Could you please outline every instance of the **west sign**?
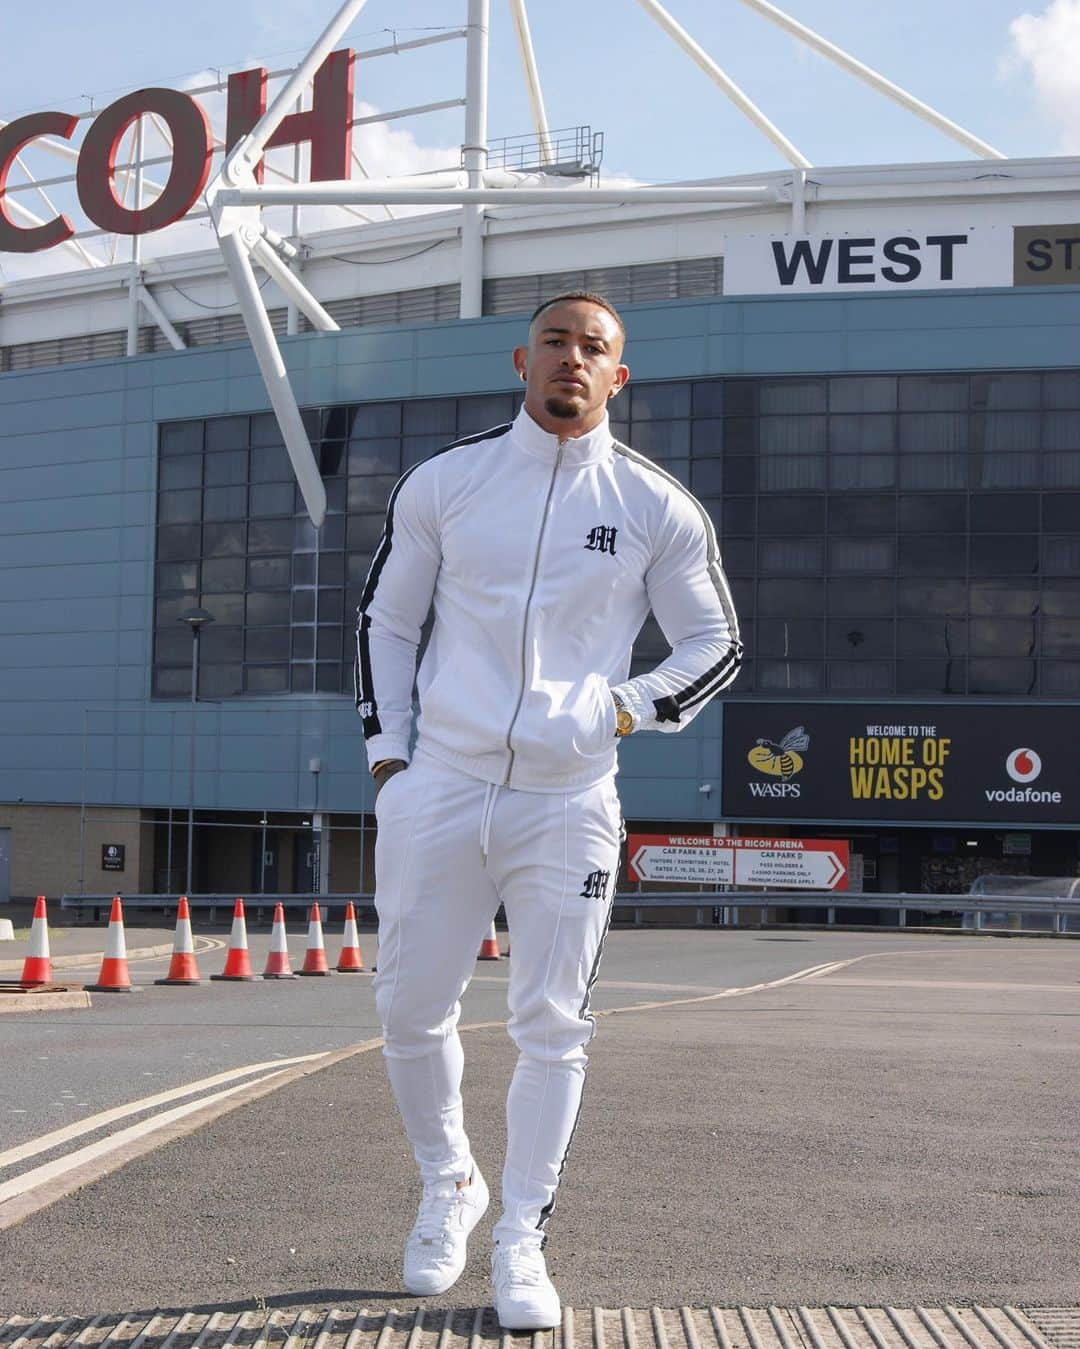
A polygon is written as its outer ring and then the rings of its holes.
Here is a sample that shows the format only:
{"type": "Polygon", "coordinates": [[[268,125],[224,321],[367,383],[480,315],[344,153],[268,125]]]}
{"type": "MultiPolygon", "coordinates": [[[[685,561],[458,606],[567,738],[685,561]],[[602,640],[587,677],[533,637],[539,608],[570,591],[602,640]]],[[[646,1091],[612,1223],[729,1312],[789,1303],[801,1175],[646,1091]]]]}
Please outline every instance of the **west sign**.
{"type": "Polygon", "coordinates": [[[921,231],[883,220],[881,225],[835,235],[727,235],[724,248],[724,294],[796,294],[1013,286],[1013,229],[993,226],[921,231]]]}

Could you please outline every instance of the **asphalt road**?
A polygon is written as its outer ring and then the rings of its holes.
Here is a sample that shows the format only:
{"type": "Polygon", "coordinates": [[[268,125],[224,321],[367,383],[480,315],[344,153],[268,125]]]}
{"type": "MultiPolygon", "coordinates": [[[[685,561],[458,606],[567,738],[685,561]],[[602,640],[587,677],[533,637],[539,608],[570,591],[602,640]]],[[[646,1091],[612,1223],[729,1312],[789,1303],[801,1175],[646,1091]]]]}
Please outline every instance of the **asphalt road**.
{"type": "MultiPolygon", "coordinates": [[[[1080,945],[1065,940],[943,938],[923,934],[616,931],[611,933],[594,1005],[600,1013],[581,1123],[550,1228],[549,1265],[567,1303],[608,1306],[686,1303],[1080,1303],[1075,1217],[1080,1210],[1080,1132],[1076,1120],[1076,1067],[1080,1036],[1080,945]],[[714,996],[836,960],[861,959],[825,975],[734,996],[714,996]]],[[[30,1314],[210,1306],[239,1309],[263,1298],[272,1306],[410,1307],[400,1285],[399,1259],[418,1191],[377,1048],[313,1074],[154,1151],[0,1234],[0,1309],[30,1314]]],[[[287,984],[148,991],[76,1014],[4,1018],[19,1038],[0,1062],[7,1100],[12,1071],[29,1075],[42,1042],[108,1070],[115,1052],[156,1069],[169,1047],[226,1040],[230,1053],[365,1039],[373,1030],[370,980],[338,978],[287,984]]],[[[503,1098],[515,1056],[504,1030],[466,1030],[466,1105],[475,1154],[496,1189],[503,1147],[503,1098]]],[[[473,1238],[469,1269],[440,1306],[477,1306],[489,1301],[485,1268],[495,1204],[473,1238]]],[[[482,966],[465,1002],[464,1024],[502,1020],[506,966],[482,966]]]]}
{"type": "MultiPolygon", "coordinates": [[[[0,1038],[0,1150],[101,1110],[246,1065],[336,1049],[380,1034],[368,975],[338,975],[280,983],[224,984],[207,979],[225,965],[223,948],[197,955],[203,986],[183,988],[153,986],[168,971],[169,955],[130,961],[135,994],[94,995],[92,1009],[5,1017],[0,1038]]],[[[610,935],[595,1005],[666,998],[770,980],[843,953],[876,949],[874,934],[754,935],[708,931],[696,933],[615,931],[610,935]]],[[[52,946],[69,955],[87,952],[87,965],[56,970],[57,979],[82,984],[96,979],[104,928],[53,928],[52,946]]],[[[481,1020],[500,1018],[505,1005],[506,965],[480,963],[467,1013],[481,1020]]],[[[126,937],[129,951],[172,945],[171,930],[131,926],[126,937]]],[[[259,973],[266,963],[269,932],[248,930],[252,968],[259,973]]],[[[306,930],[289,933],[290,959],[295,970],[303,964],[306,930]]],[[[378,962],[375,933],[361,933],[361,948],[367,965],[378,962]]],[[[196,926],[196,935],[221,944],[228,938],[228,928],[196,926]]],[[[327,930],[325,943],[335,964],[341,936],[327,930]]]]}

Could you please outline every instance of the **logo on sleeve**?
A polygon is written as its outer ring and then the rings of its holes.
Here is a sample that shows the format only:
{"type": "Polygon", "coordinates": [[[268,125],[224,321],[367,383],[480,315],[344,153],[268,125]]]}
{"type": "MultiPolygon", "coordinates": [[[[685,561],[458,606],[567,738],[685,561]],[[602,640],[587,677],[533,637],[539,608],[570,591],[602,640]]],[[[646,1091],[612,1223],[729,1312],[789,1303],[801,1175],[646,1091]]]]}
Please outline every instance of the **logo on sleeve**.
{"type": "Polygon", "coordinates": [[[586,550],[615,555],[615,543],[617,532],[617,527],[605,526],[595,526],[589,532],[584,546],[586,550]]]}

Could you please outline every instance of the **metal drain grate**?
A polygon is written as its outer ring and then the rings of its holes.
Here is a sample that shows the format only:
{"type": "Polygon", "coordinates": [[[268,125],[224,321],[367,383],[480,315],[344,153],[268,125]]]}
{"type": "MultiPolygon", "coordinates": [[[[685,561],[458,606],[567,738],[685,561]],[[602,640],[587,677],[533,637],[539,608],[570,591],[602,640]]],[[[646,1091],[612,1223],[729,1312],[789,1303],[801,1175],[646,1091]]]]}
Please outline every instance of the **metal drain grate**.
{"type": "Polygon", "coordinates": [[[1080,1349],[1080,1309],[1061,1308],[957,1307],[947,1305],[939,1308],[796,1307],[564,1309],[563,1325],[555,1331],[512,1334],[501,1329],[491,1308],[391,1312],[261,1309],[244,1312],[163,1313],[152,1316],[77,1318],[12,1316],[0,1326],[0,1349],[491,1349],[531,1340],[532,1349],[1080,1349]]]}
{"type": "Polygon", "coordinates": [[[1027,1309],[1025,1314],[1054,1349],[1080,1349],[1080,1307],[1047,1308],[1027,1309]]]}

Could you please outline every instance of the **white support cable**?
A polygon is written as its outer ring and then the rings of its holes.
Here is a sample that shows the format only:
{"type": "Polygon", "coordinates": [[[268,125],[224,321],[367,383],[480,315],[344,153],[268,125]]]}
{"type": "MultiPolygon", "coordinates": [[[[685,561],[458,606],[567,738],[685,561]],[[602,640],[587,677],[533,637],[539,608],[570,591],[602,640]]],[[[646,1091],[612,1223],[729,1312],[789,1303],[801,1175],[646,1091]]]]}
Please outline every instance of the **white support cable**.
{"type": "Polygon", "coordinates": [[[806,197],[807,175],[805,169],[796,169],[793,174],[792,189],[792,233],[800,236],[806,232],[806,197]]]}
{"type": "Polygon", "coordinates": [[[156,299],[144,284],[140,284],[138,288],[138,298],[164,334],[174,350],[179,351],[187,350],[186,344],[156,299]]]}
{"type": "MultiPolygon", "coordinates": [[[[487,162],[488,79],[490,0],[468,0],[468,35],[466,41],[466,86],[465,135],[462,158],[470,189],[481,189],[487,162]]],[[[476,318],[482,314],[483,262],[484,253],[482,200],[463,200],[461,217],[459,318],[476,318]]]]}
{"type": "Polygon", "coordinates": [[[1007,156],[938,112],[851,55],[827,40],[766,0],[740,0],[746,5],[855,76],[984,158],[1004,160],[1007,156]]]}
{"type": "MultiPolygon", "coordinates": [[[[351,155],[353,164],[359,171],[362,177],[366,180],[371,181],[371,175],[357,152],[355,148],[351,148],[351,155]]],[[[396,218],[390,206],[384,203],[383,208],[388,219],[392,220],[396,218]]],[[[353,211],[352,214],[357,215],[361,213],[353,211]]],[[[367,217],[359,216],[363,219],[368,219],[367,217]]]]}
{"type": "MultiPolygon", "coordinates": [[[[34,137],[32,144],[36,147],[72,162],[78,161],[79,151],[72,147],[68,141],[47,136],[34,137]]],[[[0,118],[0,131],[11,124],[9,119],[0,118]]]]}
{"type": "Polygon", "coordinates": [[[248,253],[258,236],[243,227],[243,239],[236,230],[221,234],[220,243],[226,266],[230,274],[241,312],[311,520],[317,529],[322,525],[326,512],[326,493],[269,318],[261,298],[248,253]]]}
{"type": "MultiPolygon", "coordinates": [[[[145,155],[145,118],[138,117],[135,123],[134,159],[135,163],[135,210],[141,212],[144,202],[144,167],[143,162],[145,155]]],[[[141,261],[142,249],[141,234],[133,234],[132,239],[132,261],[137,265],[141,261]]]]}
{"type": "MultiPolygon", "coordinates": [[[[121,237],[118,233],[113,232],[110,252],[109,265],[116,265],[118,258],[121,237]]],[[[128,195],[130,188],[130,178],[124,184],[120,199],[120,205],[125,208],[128,206],[128,195]]]]}
{"type": "MultiPolygon", "coordinates": [[[[55,216],[59,216],[61,213],[42,186],[38,185],[32,172],[24,162],[21,155],[15,155],[15,163],[27,178],[28,182],[34,185],[36,190],[47,208],[55,216]]],[[[77,250],[88,267],[100,267],[103,263],[92,256],[78,241],[73,239],[71,243],[77,250]]]]}
{"type": "MultiPolygon", "coordinates": [[[[16,200],[5,195],[5,202],[8,209],[31,227],[39,227],[46,224],[47,222],[16,200]]],[[[74,236],[60,243],[61,247],[75,254],[84,265],[96,268],[105,267],[104,261],[95,260],[80,243],[78,237],[74,236]]]]}
{"type": "Polygon", "coordinates": [[[314,297],[308,289],[264,240],[259,239],[252,248],[252,256],[268,274],[285,296],[287,300],[305,315],[317,330],[327,332],[340,330],[340,326],[314,297]]]}
{"type": "Polygon", "coordinates": [[[386,200],[393,204],[442,206],[475,205],[515,206],[520,205],[609,205],[636,202],[652,204],[677,204],[775,202],[780,199],[776,188],[763,185],[698,187],[558,188],[400,188],[389,190],[382,187],[361,188],[351,181],[304,184],[294,188],[257,186],[238,188],[222,187],[217,194],[217,201],[224,208],[288,205],[298,198],[306,205],[378,204],[386,200]]]}
{"type": "Polygon", "coordinates": [[[460,98],[453,98],[387,111],[381,111],[376,114],[353,118],[350,124],[353,127],[382,123],[465,106],[467,100],[460,98]]]}
{"type": "Polygon", "coordinates": [[[337,42],[364,7],[368,0],[346,0],[304,59],[296,68],[251,132],[239,142],[226,162],[223,172],[227,180],[231,180],[235,171],[251,173],[262,157],[268,142],[292,108],[301,92],[307,88],[337,42]]]}
{"type": "MultiPolygon", "coordinates": [[[[286,333],[290,336],[298,335],[300,331],[299,315],[300,309],[295,298],[287,288],[282,287],[286,294],[287,306],[286,333]]],[[[293,146],[293,169],[292,178],[294,183],[300,183],[303,161],[302,142],[298,139],[293,146]]],[[[294,201],[291,214],[291,236],[297,239],[301,238],[301,205],[294,201]]],[[[301,91],[295,107],[296,115],[304,112],[305,91],[301,91]]],[[[264,269],[271,273],[270,265],[264,262],[264,269]]]]}
{"type": "Polygon", "coordinates": [[[739,87],[669,13],[657,0],[638,0],[638,2],[654,20],[714,82],[747,118],[772,141],[790,163],[797,168],[809,168],[812,164],[757,107],[739,87]]]}
{"type": "Polygon", "coordinates": [[[508,0],[517,37],[519,52],[529,98],[534,127],[541,144],[541,164],[554,163],[554,155],[550,137],[549,127],[527,14],[525,0],[508,0]]]}
{"type": "MultiPolygon", "coordinates": [[[[142,289],[140,268],[141,256],[141,238],[137,233],[131,236],[131,277],[129,285],[129,302],[126,353],[131,358],[138,354],[139,321],[141,316],[140,295],[142,289]]],[[[135,204],[136,211],[141,210],[143,202],[143,161],[145,154],[144,119],[140,116],[135,121],[133,131],[133,149],[135,204]]],[[[124,199],[126,205],[127,189],[131,182],[130,174],[125,187],[124,199]]]]}

